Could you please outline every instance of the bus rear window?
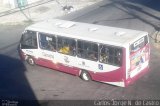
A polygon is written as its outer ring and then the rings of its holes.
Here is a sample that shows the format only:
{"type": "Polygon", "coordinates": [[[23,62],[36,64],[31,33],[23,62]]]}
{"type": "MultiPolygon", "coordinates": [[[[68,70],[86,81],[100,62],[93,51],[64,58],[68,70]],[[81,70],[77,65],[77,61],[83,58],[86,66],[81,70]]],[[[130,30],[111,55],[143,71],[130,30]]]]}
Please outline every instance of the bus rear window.
{"type": "Polygon", "coordinates": [[[148,42],[148,37],[146,36],[144,37],[143,37],[136,41],[132,44],[131,43],[130,50],[131,53],[136,51],[144,47],[148,42]]]}

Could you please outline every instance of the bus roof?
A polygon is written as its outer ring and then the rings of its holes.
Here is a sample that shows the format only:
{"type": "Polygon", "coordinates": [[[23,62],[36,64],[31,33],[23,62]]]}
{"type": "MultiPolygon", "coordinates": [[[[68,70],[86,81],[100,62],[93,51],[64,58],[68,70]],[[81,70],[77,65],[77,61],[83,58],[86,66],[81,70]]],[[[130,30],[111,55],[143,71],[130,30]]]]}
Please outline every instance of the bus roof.
{"type": "Polygon", "coordinates": [[[140,37],[148,34],[147,32],[134,30],[121,28],[111,27],[99,25],[83,23],[70,21],[63,20],[57,19],[52,19],[50,20],[49,20],[37,23],[30,26],[25,29],[28,30],[32,30],[36,31],[41,32],[63,36],[79,39],[91,41],[96,42],[113,45],[118,46],[124,46],[129,43],[133,40],[140,37]]]}

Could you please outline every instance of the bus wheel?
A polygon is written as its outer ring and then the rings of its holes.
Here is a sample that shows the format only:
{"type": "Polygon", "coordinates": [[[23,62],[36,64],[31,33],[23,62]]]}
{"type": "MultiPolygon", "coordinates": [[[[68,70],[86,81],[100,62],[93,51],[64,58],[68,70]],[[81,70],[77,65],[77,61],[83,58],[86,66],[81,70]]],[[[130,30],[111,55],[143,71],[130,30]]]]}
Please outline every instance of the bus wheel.
{"type": "Polygon", "coordinates": [[[35,65],[34,59],[32,57],[28,57],[27,61],[28,63],[29,64],[33,66],[34,65],[35,65]]]}
{"type": "Polygon", "coordinates": [[[82,71],[80,75],[80,78],[85,81],[90,81],[91,79],[90,74],[86,71],[82,71]]]}

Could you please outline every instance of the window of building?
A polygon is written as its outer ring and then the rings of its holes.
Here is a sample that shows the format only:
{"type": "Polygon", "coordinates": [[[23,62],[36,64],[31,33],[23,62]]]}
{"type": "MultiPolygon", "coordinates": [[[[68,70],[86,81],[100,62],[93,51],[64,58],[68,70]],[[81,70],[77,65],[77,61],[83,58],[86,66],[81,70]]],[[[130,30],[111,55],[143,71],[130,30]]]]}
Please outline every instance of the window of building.
{"type": "Polygon", "coordinates": [[[42,33],[39,33],[40,47],[42,49],[52,51],[56,51],[56,37],[54,35],[42,33]]]}
{"type": "Polygon", "coordinates": [[[37,37],[36,32],[32,31],[24,31],[26,32],[22,35],[21,42],[21,48],[24,49],[37,49],[38,48],[37,43],[37,37]]]}
{"type": "Polygon", "coordinates": [[[74,56],[76,55],[76,43],[75,39],[64,37],[58,36],[58,44],[57,42],[58,46],[58,52],[60,52],[60,53],[74,56]]]}
{"type": "Polygon", "coordinates": [[[99,58],[100,57],[99,61],[103,63],[104,63],[117,66],[121,66],[122,60],[122,49],[115,47],[103,45],[100,45],[99,48],[100,54],[99,58]]]}
{"type": "Polygon", "coordinates": [[[78,51],[77,49],[78,55],[77,53],[78,57],[87,59],[95,61],[99,60],[98,59],[98,45],[95,43],[85,41],[79,40],[78,43],[78,51]]]}

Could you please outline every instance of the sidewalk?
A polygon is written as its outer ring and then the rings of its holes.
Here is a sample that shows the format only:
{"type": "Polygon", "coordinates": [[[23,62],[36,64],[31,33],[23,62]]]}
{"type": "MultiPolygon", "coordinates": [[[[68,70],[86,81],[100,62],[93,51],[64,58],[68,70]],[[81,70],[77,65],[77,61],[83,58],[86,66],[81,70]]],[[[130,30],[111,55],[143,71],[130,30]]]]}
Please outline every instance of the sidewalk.
{"type": "MultiPolygon", "coordinates": [[[[17,10],[13,10],[16,12],[10,14],[9,12],[8,15],[0,16],[0,24],[10,24],[15,25],[13,24],[18,24],[26,22],[36,22],[49,19],[52,18],[63,16],[69,14],[71,12],[73,12],[81,9],[96,3],[102,0],[67,0],[67,2],[62,0],[58,0],[60,1],[60,3],[55,1],[49,0],[48,0],[49,2],[36,6],[33,6],[29,8],[24,10],[25,9],[20,10],[19,7],[17,10]],[[72,11],[65,11],[63,10],[63,6],[67,6],[65,5],[69,6],[73,6],[73,7],[72,11]]],[[[2,10],[3,8],[1,7],[0,9],[2,10]]],[[[3,15],[2,12],[0,14],[3,15]]]]}

